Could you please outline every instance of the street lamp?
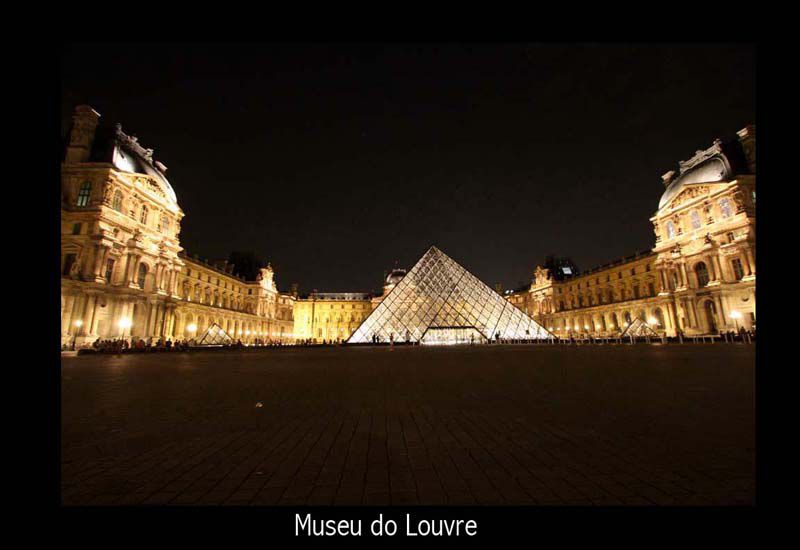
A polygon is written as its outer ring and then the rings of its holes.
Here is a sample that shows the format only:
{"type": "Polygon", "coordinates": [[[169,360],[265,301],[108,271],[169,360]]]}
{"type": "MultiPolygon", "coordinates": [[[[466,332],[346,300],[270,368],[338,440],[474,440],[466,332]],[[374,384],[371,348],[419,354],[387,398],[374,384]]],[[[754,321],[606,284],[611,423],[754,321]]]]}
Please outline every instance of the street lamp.
{"type": "Polygon", "coordinates": [[[740,312],[736,310],[735,310],[730,313],[730,317],[734,319],[735,321],[736,327],[737,333],[739,329],[738,321],[742,316],[740,312]]]}
{"type": "Polygon", "coordinates": [[[76,340],[78,331],[79,331],[83,324],[83,320],[79,319],[74,322],[76,329],[74,332],[73,337],[72,349],[74,352],[76,345],[76,340]]]}
{"type": "Polygon", "coordinates": [[[125,331],[131,327],[132,326],[132,322],[130,318],[124,317],[119,320],[118,324],[121,330],[121,336],[124,336],[125,331]]]}

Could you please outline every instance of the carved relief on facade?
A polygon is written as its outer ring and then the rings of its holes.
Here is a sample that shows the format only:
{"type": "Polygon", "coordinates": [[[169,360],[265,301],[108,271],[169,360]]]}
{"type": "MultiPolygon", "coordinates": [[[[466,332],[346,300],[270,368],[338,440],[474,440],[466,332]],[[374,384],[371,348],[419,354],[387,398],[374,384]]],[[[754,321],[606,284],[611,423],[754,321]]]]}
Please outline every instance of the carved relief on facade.
{"type": "Polygon", "coordinates": [[[707,195],[710,189],[709,186],[692,186],[687,188],[676,196],[670,203],[670,208],[674,208],[688,201],[696,198],[700,196],[707,195]]]}

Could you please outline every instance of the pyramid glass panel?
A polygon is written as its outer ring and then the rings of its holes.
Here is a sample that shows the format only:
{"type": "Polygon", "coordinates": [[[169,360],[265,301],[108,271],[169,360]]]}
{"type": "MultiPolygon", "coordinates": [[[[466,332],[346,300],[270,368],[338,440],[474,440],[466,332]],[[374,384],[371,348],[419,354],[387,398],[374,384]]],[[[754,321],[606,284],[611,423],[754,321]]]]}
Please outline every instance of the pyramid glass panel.
{"type": "Polygon", "coordinates": [[[633,337],[645,336],[658,337],[658,334],[641,318],[637,316],[631,323],[622,333],[622,337],[632,336],[633,337]]]}
{"type": "Polygon", "coordinates": [[[198,341],[198,345],[214,346],[221,345],[225,345],[233,343],[232,337],[225,332],[218,324],[212,323],[206,330],[198,341]]]}
{"type": "Polygon", "coordinates": [[[498,338],[516,340],[531,340],[552,338],[552,334],[437,248],[431,247],[349,338],[347,343],[396,342],[404,341],[427,344],[476,343],[498,338]]]}

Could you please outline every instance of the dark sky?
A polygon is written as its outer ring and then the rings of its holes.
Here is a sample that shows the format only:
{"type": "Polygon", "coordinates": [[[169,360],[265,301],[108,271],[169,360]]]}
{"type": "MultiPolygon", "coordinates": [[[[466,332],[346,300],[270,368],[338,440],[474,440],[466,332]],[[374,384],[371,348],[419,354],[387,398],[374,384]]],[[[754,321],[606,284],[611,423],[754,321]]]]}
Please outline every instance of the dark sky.
{"type": "Polygon", "coordinates": [[[65,47],[62,66],[62,128],[67,124],[74,105],[88,102],[109,122],[119,122],[164,164],[185,215],[180,238],[186,251],[210,258],[225,258],[232,250],[251,250],[272,261],[281,290],[297,281],[302,290],[351,291],[379,289],[383,272],[396,263],[408,268],[433,243],[489,284],[500,282],[507,288],[528,281],[536,264],[550,253],[571,257],[583,269],[653,246],[652,216],[663,189],[659,176],[719,137],[724,139],[755,119],[755,48],[742,45],[379,45],[103,45],[65,47]]]}

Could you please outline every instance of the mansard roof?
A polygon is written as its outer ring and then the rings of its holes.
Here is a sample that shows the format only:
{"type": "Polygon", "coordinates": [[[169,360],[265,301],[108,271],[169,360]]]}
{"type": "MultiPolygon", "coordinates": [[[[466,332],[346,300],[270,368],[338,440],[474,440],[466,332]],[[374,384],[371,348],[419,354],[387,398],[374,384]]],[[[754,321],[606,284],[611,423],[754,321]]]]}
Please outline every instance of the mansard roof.
{"type": "Polygon", "coordinates": [[[686,186],[699,183],[713,183],[730,181],[738,174],[748,173],[747,165],[744,152],[738,139],[725,142],[717,139],[712,146],[705,150],[698,150],[691,159],[679,162],[679,173],[670,172],[663,177],[667,186],[659,202],[658,210],[669,204],[686,186]]]}
{"type": "Polygon", "coordinates": [[[168,169],[161,163],[153,159],[153,150],[142,147],[135,136],[129,136],[123,132],[120,124],[110,125],[101,124],[97,127],[91,150],[89,154],[88,162],[98,162],[109,163],[122,172],[141,174],[149,176],[156,180],[168,203],[175,208],[179,208],[176,195],[165,174],[168,169]]]}

